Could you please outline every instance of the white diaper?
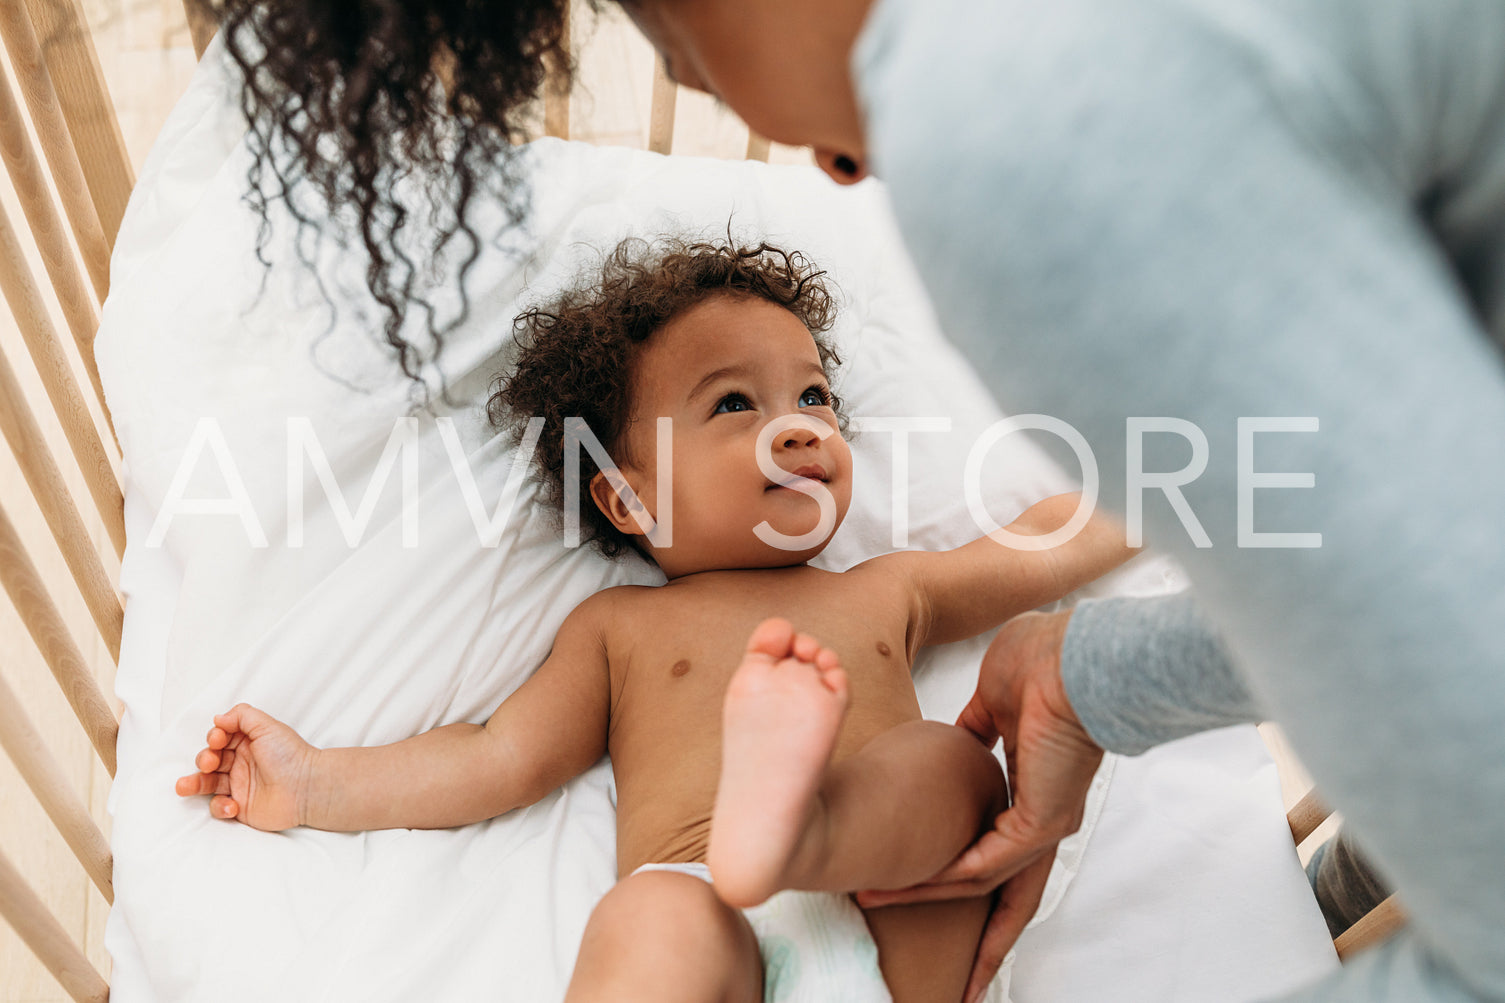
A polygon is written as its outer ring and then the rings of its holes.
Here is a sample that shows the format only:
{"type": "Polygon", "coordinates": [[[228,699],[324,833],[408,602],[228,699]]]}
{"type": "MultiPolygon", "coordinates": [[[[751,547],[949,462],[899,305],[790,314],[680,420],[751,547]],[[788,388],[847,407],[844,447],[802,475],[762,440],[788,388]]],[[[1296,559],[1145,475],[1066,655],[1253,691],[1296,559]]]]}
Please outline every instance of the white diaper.
{"type": "MultiPolygon", "coordinates": [[[[764,1003],[892,1003],[878,966],[878,952],[863,915],[848,895],[828,892],[781,891],[760,906],[742,911],[756,935],[764,965],[764,1003]]],[[[689,874],[710,883],[710,871],[704,863],[645,864],[634,872],[662,870],[689,874]]]]}

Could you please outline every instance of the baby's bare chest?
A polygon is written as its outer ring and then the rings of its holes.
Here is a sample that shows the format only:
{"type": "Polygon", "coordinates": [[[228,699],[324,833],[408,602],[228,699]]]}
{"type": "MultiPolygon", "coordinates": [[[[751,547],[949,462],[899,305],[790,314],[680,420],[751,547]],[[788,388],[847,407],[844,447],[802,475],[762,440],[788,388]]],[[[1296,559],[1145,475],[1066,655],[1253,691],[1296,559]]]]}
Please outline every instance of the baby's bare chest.
{"type": "Polygon", "coordinates": [[[613,628],[609,657],[612,679],[612,755],[617,758],[671,745],[684,750],[707,743],[719,747],[721,706],[729,680],[746,655],[749,636],[762,621],[778,616],[836,653],[848,675],[851,694],[847,731],[856,735],[918,714],[910,676],[911,605],[899,590],[812,569],[785,572],[741,572],[708,577],[687,587],[675,584],[647,593],[624,609],[631,621],[613,628]]]}

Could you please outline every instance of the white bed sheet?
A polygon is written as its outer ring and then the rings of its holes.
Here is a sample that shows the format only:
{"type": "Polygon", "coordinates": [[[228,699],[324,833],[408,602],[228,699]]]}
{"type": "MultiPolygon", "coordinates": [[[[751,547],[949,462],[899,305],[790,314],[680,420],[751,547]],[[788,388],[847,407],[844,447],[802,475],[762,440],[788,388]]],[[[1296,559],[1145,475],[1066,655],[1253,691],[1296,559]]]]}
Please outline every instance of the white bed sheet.
{"type": "MultiPolygon", "coordinates": [[[[480,546],[465,488],[451,471],[441,423],[422,417],[415,432],[418,541],[405,547],[395,469],[358,546],[350,548],[306,458],[307,547],[287,546],[288,419],[307,420],[354,510],[410,392],[376,343],[360,254],[304,242],[318,275],[296,264],[284,219],[267,251],[278,266],[264,273],[251,253],[256,224],[240,200],[247,165],[229,81],[216,43],[145,165],[122,230],[97,353],[126,460],[129,545],[121,577],[128,604],[117,690],[126,707],[112,808],[117,900],[107,930],[116,1000],[547,1000],[560,998],[590,906],[613,882],[613,790],[605,762],[531,808],[467,829],[338,834],[299,830],[273,836],[209,818],[203,801],[175,798],[172,779],[188,770],[214,712],[242,700],[264,705],[320,745],[386,743],[452,720],[482,721],[541,659],[559,622],[577,601],[604,585],[656,579],[653,569],[561,547],[557,523],[526,478],[497,547],[480,546]],[[146,545],[174,492],[191,499],[242,498],[237,514],[179,515],[158,547],[146,545]],[[205,433],[191,479],[176,480],[189,444],[205,433]]],[[[846,303],[836,337],[848,359],[837,384],[854,416],[949,416],[953,432],[914,434],[909,453],[910,546],[949,547],[977,535],[960,490],[967,451],[1000,412],[938,333],[873,184],[840,193],[811,170],[695,160],[545,141],[534,148],[533,233],[486,248],[471,275],[472,314],[446,341],[447,417],[487,511],[505,491],[513,455],[478,413],[518,305],[555,288],[621,234],[683,229],[771,233],[830,268],[846,303]]],[[[1273,766],[1251,728],[1203,736],[1104,767],[1083,832],[1063,848],[1041,921],[1024,936],[1007,982],[1016,1001],[1263,999],[1320,975],[1336,962],[1285,830],[1273,766]]],[[[892,437],[864,432],[855,441],[858,504],[821,561],[838,568],[891,548],[892,437]]],[[[1071,480],[1021,436],[990,452],[982,486],[998,523],[1071,480]]],[[[984,639],[927,652],[916,678],[927,715],[949,719],[967,698],[984,639]]],[[[1156,592],[1177,586],[1174,568],[1151,558],[1104,583],[1105,592],[1156,592]]],[[[457,309],[442,261],[435,266],[431,296],[441,312],[457,309]]]]}

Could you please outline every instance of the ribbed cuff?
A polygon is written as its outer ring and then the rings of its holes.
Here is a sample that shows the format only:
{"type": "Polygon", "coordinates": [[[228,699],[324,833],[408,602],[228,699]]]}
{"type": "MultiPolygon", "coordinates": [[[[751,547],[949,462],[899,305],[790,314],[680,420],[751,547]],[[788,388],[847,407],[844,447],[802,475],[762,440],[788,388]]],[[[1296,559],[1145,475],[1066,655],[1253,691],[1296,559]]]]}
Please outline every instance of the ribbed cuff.
{"type": "Polygon", "coordinates": [[[1188,596],[1176,596],[1090,600],[1079,603],[1071,616],[1062,649],[1062,677],[1069,701],[1090,736],[1106,750],[1135,756],[1157,745],[1209,729],[1263,719],[1219,635],[1188,596]]]}

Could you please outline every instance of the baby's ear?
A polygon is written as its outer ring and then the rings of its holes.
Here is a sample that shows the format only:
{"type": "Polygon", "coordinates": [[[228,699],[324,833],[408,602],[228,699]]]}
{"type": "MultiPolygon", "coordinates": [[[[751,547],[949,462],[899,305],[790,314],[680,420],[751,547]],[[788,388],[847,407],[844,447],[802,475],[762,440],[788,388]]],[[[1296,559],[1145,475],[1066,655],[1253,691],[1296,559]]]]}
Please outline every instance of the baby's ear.
{"type": "Polygon", "coordinates": [[[590,491],[593,502],[618,531],[630,536],[645,536],[654,523],[652,515],[648,512],[628,477],[616,467],[609,470],[597,472],[590,481],[590,491]]]}

